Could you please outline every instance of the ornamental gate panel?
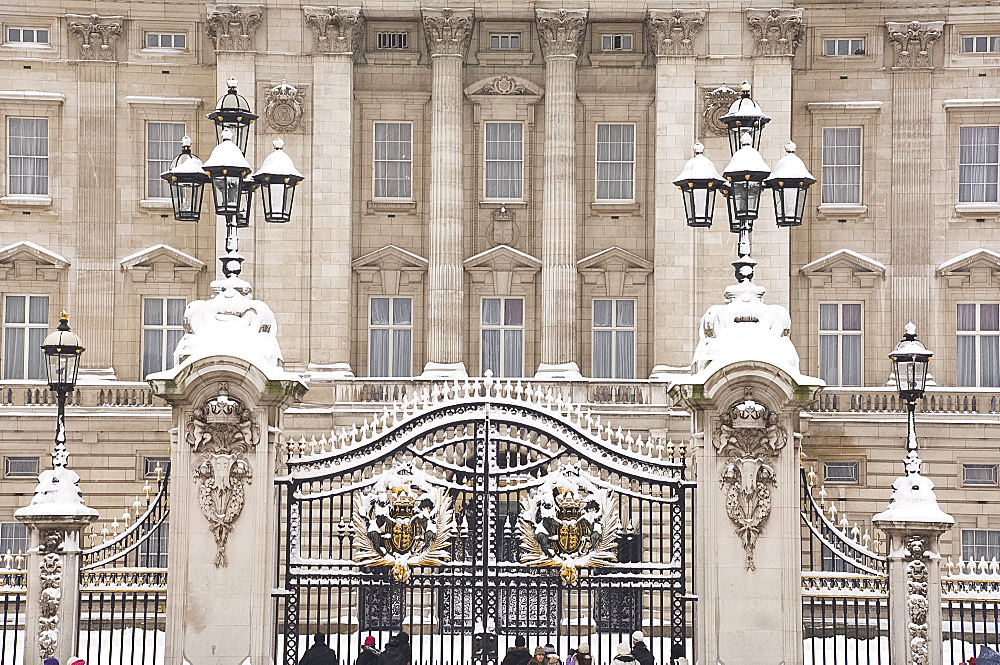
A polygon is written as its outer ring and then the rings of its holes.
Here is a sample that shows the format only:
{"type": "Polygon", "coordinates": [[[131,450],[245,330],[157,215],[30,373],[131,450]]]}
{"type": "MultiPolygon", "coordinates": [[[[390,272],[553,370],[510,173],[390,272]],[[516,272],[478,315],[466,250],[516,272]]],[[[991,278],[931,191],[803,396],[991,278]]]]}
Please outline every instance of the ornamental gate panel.
{"type": "Polygon", "coordinates": [[[342,663],[353,664],[368,634],[383,648],[389,636],[403,629],[411,635],[412,663],[440,665],[497,662],[520,635],[532,646],[552,643],[564,659],[570,648],[588,640],[596,662],[608,662],[633,630],[643,630],[659,664],[690,653],[689,539],[685,535],[694,483],[685,480],[682,456],[671,446],[623,433],[558,396],[489,380],[446,385],[413,402],[405,401],[360,427],[321,439],[288,443],[287,473],[276,480],[284,518],[279,526],[280,559],[276,597],[276,662],[295,665],[316,632],[323,632],[342,663]]]}

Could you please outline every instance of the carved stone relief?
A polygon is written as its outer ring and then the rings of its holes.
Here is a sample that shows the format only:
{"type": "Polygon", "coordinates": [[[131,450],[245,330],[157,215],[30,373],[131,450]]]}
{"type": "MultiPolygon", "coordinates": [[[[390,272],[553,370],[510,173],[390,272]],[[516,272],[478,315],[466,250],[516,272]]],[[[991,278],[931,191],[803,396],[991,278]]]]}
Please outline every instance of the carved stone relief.
{"type": "Polygon", "coordinates": [[[502,75],[494,78],[489,82],[485,84],[473,94],[500,95],[523,95],[532,93],[523,82],[511,76],[502,75]]]}
{"type": "Polygon", "coordinates": [[[116,51],[116,44],[122,33],[124,17],[120,16],[103,17],[96,14],[86,16],[82,15],[66,14],[68,29],[71,40],[76,44],[77,56],[80,60],[113,61],[117,60],[116,51]]]}
{"type": "Polygon", "coordinates": [[[518,225],[515,219],[515,212],[503,206],[494,210],[491,215],[491,220],[487,227],[486,231],[492,246],[503,245],[515,246],[520,236],[518,225]]]}
{"type": "Polygon", "coordinates": [[[776,484],[774,461],[787,442],[787,433],[778,421],[778,416],[764,406],[753,401],[748,388],[744,401],[735,404],[721,416],[713,441],[718,455],[727,457],[719,480],[726,497],[726,511],[744,548],[747,570],[755,570],[754,554],[756,542],[771,513],[771,493],[776,484]]]}
{"type": "Polygon", "coordinates": [[[193,462],[194,475],[199,481],[199,504],[217,544],[216,567],[227,567],[226,547],[229,535],[244,506],[244,487],[252,482],[253,472],[246,455],[255,451],[260,438],[259,427],[255,424],[252,413],[237,400],[227,395],[227,385],[222,383],[218,396],[204,403],[202,407],[194,410],[187,423],[186,442],[197,457],[193,462]]]}
{"type": "Polygon", "coordinates": [[[475,18],[473,9],[433,9],[421,8],[421,14],[428,51],[432,55],[456,55],[464,57],[470,44],[475,18]]]}
{"type": "Polygon", "coordinates": [[[536,9],[536,26],[542,51],[544,57],[555,56],[578,56],[581,50],[588,20],[588,9],[572,10],[560,9],[554,10],[536,9]]]}
{"type": "Polygon", "coordinates": [[[266,94],[265,105],[263,114],[269,126],[278,132],[291,132],[297,129],[300,124],[303,114],[303,92],[283,79],[281,83],[269,89],[266,94]]]}
{"type": "Polygon", "coordinates": [[[207,31],[215,46],[216,52],[227,51],[254,51],[256,34],[263,20],[264,11],[262,5],[250,5],[229,4],[225,5],[211,6],[206,22],[207,31]]]}
{"type": "Polygon", "coordinates": [[[694,38],[703,29],[707,10],[675,10],[648,10],[646,16],[644,25],[649,47],[654,56],[687,56],[694,55],[694,38]]]}
{"type": "Polygon", "coordinates": [[[354,54],[363,51],[365,36],[365,17],[361,7],[322,7],[304,6],[303,10],[306,24],[314,33],[314,53],[343,54],[354,54]]]}
{"type": "Polygon", "coordinates": [[[43,659],[53,656],[58,643],[59,629],[59,612],[62,590],[62,578],[63,568],[61,549],[64,533],[59,530],[50,529],[40,531],[41,543],[38,550],[41,555],[39,595],[40,616],[38,622],[38,640],[39,654],[43,659]]]}
{"type": "Polygon", "coordinates": [[[754,54],[760,56],[789,56],[793,55],[803,36],[802,9],[783,9],[774,8],[766,10],[747,9],[747,24],[754,41],[754,54]]]}
{"type": "Polygon", "coordinates": [[[886,22],[887,37],[894,51],[894,68],[932,68],[931,55],[931,46],[943,35],[944,21],[926,22],[912,21],[908,23],[898,22],[886,22]]]}
{"type": "Polygon", "coordinates": [[[925,560],[932,553],[925,551],[924,539],[919,536],[907,536],[905,543],[906,606],[908,615],[907,630],[907,643],[909,654],[907,661],[913,665],[926,665],[929,661],[928,636],[928,611],[929,607],[928,592],[929,571],[925,560]]]}
{"type": "Polygon", "coordinates": [[[713,89],[708,89],[704,91],[705,108],[703,112],[703,119],[701,135],[704,136],[709,133],[721,136],[727,136],[728,130],[725,124],[721,122],[721,117],[727,113],[733,102],[741,96],[739,92],[724,85],[713,89]]]}

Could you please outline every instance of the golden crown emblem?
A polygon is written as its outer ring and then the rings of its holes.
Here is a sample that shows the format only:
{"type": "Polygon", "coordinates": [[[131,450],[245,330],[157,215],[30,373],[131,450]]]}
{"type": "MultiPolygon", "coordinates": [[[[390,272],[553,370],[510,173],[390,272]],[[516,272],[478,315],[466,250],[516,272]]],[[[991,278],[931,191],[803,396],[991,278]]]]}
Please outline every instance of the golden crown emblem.
{"type": "Polygon", "coordinates": [[[393,487],[388,490],[389,500],[391,506],[400,509],[411,508],[415,506],[415,498],[408,488],[404,487],[393,487]]]}
{"type": "Polygon", "coordinates": [[[568,512],[578,512],[582,507],[582,503],[575,490],[565,489],[558,489],[555,499],[556,504],[560,510],[568,512]]]}

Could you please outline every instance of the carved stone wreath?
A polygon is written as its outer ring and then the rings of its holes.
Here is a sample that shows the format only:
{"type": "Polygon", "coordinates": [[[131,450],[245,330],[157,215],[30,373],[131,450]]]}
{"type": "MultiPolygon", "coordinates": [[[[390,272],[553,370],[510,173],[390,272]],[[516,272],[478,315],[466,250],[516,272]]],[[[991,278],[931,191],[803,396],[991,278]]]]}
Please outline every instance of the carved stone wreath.
{"type": "Polygon", "coordinates": [[[569,585],[577,583],[579,568],[607,566],[617,561],[617,541],[620,529],[617,506],[606,491],[597,487],[588,475],[582,472],[579,464],[564,464],[545,478],[541,486],[534,490],[528,498],[523,499],[519,523],[522,562],[535,567],[559,567],[562,582],[569,585]]]}
{"type": "Polygon", "coordinates": [[[756,542],[771,513],[771,494],[776,482],[776,474],[773,462],[787,441],[787,432],[780,425],[776,414],[749,398],[749,393],[743,402],[734,404],[721,418],[713,442],[718,453],[727,457],[720,479],[722,489],[726,496],[726,511],[745,550],[747,570],[755,570],[754,554],[756,542]]]}
{"type": "Polygon", "coordinates": [[[704,120],[702,136],[706,135],[709,131],[719,136],[726,136],[728,132],[726,125],[721,121],[721,117],[728,112],[733,102],[740,98],[740,93],[724,85],[704,92],[705,109],[703,115],[704,120]]]}
{"type": "Polygon", "coordinates": [[[281,83],[269,89],[266,96],[264,112],[265,118],[270,126],[277,131],[284,132],[291,132],[298,128],[303,115],[303,94],[300,90],[283,79],[281,83]]]}
{"type": "Polygon", "coordinates": [[[226,548],[229,535],[244,506],[246,485],[252,482],[252,469],[246,455],[256,449],[260,436],[259,428],[254,422],[251,412],[238,401],[228,396],[226,384],[221,384],[219,396],[206,402],[201,408],[195,410],[188,421],[186,440],[197,457],[194,464],[194,475],[199,483],[199,502],[202,513],[208,521],[217,546],[216,567],[227,566],[226,548]]]}
{"type": "Polygon", "coordinates": [[[452,531],[455,527],[450,497],[438,487],[431,484],[429,476],[408,462],[402,462],[383,472],[367,492],[357,495],[355,499],[353,526],[356,538],[355,562],[368,567],[391,567],[393,578],[400,582],[408,582],[412,566],[439,565],[451,559],[447,551],[452,531]]]}

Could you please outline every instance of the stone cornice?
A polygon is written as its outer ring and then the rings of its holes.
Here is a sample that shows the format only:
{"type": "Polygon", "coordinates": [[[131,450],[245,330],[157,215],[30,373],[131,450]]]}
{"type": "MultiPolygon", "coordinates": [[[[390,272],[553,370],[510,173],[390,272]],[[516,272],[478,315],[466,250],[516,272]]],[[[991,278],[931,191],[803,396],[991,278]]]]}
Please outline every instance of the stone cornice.
{"type": "Polygon", "coordinates": [[[264,6],[258,5],[225,4],[227,5],[207,5],[208,14],[206,21],[206,29],[215,46],[216,52],[251,52],[256,51],[256,34],[262,23],[264,16],[264,6]]]}
{"type": "Polygon", "coordinates": [[[931,68],[931,46],[939,40],[943,33],[944,21],[922,22],[918,20],[907,22],[886,22],[886,28],[887,38],[894,51],[893,69],[931,68]]]}
{"type": "Polygon", "coordinates": [[[569,10],[563,9],[535,9],[536,25],[542,52],[544,57],[557,56],[579,56],[586,31],[588,16],[588,9],[569,10]]]}
{"type": "Polygon", "coordinates": [[[125,17],[121,16],[100,16],[96,14],[86,15],[66,14],[67,24],[70,41],[75,45],[78,59],[93,61],[117,61],[116,47],[117,42],[122,33],[125,17]]]}
{"type": "Polygon", "coordinates": [[[475,21],[474,8],[456,9],[449,8],[437,9],[421,8],[421,15],[428,51],[431,56],[444,55],[456,55],[464,58],[468,50],[475,21]]]}
{"type": "Polygon", "coordinates": [[[647,11],[644,23],[648,47],[654,56],[694,56],[694,39],[703,27],[707,13],[705,9],[689,10],[676,9],[672,10],[659,10],[651,9],[647,11]]]}
{"type": "Polygon", "coordinates": [[[362,51],[365,37],[365,17],[361,7],[330,7],[302,6],[306,24],[314,33],[313,52],[317,54],[334,54],[351,55],[362,51]]]}
{"type": "Polygon", "coordinates": [[[761,9],[746,9],[747,26],[754,40],[754,54],[760,56],[793,56],[803,36],[802,9],[786,9],[772,8],[767,10],[761,9]]]}

